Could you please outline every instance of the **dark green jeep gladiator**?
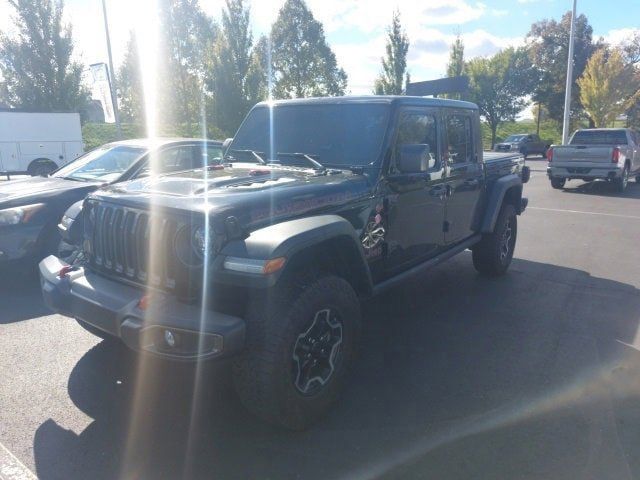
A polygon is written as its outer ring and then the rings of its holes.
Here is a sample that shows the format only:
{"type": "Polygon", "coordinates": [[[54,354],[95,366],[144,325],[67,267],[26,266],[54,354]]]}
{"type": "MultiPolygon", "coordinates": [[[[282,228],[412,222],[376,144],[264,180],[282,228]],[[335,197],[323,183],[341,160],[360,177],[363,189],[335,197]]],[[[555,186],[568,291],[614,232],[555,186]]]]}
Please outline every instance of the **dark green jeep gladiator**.
{"type": "Polygon", "coordinates": [[[81,253],[71,265],[51,255],[39,264],[44,301],[54,310],[77,319],[80,324],[100,337],[119,339],[131,349],[175,360],[194,361],[231,357],[234,382],[241,401],[251,411],[267,421],[292,429],[303,429],[322,414],[335,401],[349,374],[361,328],[367,327],[361,316],[360,302],[469,248],[475,268],[484,275],[502,275],[511,263],[516,241],[517,217],[527,207],[521,191],[530,174],[520,154],[483,153],[478,110],[474,104],[450,100],[379,96],[289,100],[258,104],[250,112],[226,150],[223,165],[113,185],[89,195],[76,221],[82,224],[81,253]]]}

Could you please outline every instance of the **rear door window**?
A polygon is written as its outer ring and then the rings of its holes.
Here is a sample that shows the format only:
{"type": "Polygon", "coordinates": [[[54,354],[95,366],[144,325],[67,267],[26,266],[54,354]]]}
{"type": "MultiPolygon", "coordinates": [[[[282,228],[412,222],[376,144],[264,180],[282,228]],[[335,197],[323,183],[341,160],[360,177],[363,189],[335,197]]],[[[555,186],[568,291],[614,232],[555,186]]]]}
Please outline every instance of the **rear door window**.
{"type": "Polygon", "coordinates": [[[467,163],[472,162],[474,157],[472,137],[472,130],[471,117],[467,115],[458,114],[446,115],[447,157],[451,163],[456,164],[467,163]]]}

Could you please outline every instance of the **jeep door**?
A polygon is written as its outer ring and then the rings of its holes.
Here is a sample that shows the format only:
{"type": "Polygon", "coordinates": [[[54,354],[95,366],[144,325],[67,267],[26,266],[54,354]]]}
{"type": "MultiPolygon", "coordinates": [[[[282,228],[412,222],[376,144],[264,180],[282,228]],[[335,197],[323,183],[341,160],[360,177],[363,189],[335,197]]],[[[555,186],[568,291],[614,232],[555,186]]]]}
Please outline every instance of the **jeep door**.
{"type": "Polygon", "coordinates": [[[445,208],[445,239],[447,244],[458,242],[472,235],[475,218],[479,204],[481,192],[484,186],[484,175],[479,153],[481,139],[476,137],[476,132],[479,132],[479,120],[476,112],[472,110],[458,109],[443,109],[444,139],[445,144],[446,182],[448,195],[445,208]]]}
{"type": "Polygon", "coordinates": [[[387,172],[387,184],[389,191],[387,197],[387,222],[386,243],[388,248],[386,272],[392,275],[436,254],[443,246],[444,238],[443,234],[444,208],[446,188],[439,141],[439,109],[416,107],[404,107],[399,112],[395,139],[391,151],[391,156],[387,172]]]}

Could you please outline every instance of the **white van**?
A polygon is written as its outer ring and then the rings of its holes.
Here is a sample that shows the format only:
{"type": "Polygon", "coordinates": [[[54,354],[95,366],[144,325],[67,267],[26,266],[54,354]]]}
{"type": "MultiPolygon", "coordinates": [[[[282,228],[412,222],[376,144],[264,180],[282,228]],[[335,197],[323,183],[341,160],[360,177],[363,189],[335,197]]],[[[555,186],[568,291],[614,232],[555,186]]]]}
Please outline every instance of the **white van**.
{"type": "Polygon", "coordinates": [[[8,109],[0,110],[0,173],[28,173],[32,175],[41,175],[49,173],[77,158],[83,153],[83,146],[79,113],[52,113],[30,112],[8,109]]]}

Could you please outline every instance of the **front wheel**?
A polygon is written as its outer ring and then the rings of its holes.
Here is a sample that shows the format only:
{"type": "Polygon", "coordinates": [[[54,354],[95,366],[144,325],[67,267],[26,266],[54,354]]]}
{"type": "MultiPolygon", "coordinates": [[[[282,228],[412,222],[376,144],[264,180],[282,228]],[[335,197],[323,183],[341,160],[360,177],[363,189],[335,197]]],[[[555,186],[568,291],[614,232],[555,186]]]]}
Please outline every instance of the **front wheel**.
{"type": "Polygon", "coordinates": [[[557,189],[563,189],[566,183],[566,179],[564,178],[551,178],[551,184],[552,188],[557,189]]]}
{"type": "Polygon", "coordinates": [[[504,274],[508,268],[512,260],[516,243],[517,231],[517,217],[515,209],[512,204],[505,204],[502,208],[497,220],[493,233],[483,235],[482,240],[472,248],[472,257],[474,266],[478,272],[485,275],[492,276],[499,276],[504,274]]]}
{"type": "Polygon", "coordinates": [[[248,410],[270,423],[292,430],[304,429],[324,414],[336,400],[347,378],[356,349],[360,326],[360,307],[358,297],[349,283],[337,276],[326,276],[310,282],[295,278],[271,294],[251,301],[247,315],[247,343],[245,351],[233,364],[233,377],[236,390],[241,401],[248,410]]]}

